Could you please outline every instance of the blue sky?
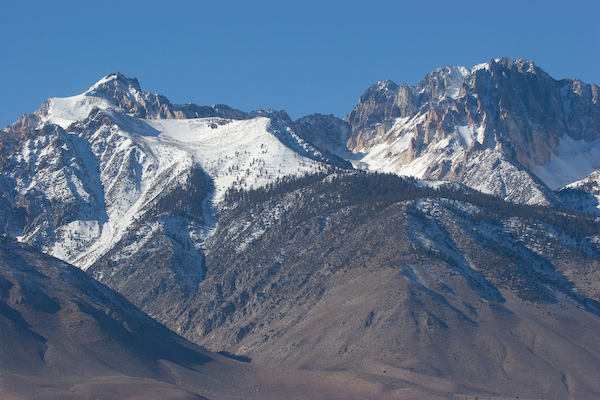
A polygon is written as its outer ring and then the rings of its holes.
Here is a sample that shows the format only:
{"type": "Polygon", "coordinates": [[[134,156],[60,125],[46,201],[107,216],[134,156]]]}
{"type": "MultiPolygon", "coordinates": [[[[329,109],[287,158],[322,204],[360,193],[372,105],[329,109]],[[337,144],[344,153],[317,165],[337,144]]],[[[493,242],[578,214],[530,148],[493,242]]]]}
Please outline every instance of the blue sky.
{"type": "Polygon", "coordinates": [[[107,74],[119,71],[130,77],[137,77],[143,90],[164,94],[172,103],[225,104],[247,111],[258,108],[285,109],[294,119],[316,112],[343,117],[350,112],[363,92],[374,83],[384,79],[415,85],[431,70],[448,65],[462,65],[468,67],[503,56],[530,59],[556,79],[578,78],[587,83],[600,84],[600,0],[587,0],[417,1],[256,0],[170,1],[138,0],[103,1],[99,0],[55,1],[0,0],[0,127],[13,122],[22,114],[35,111],[46,98],[79,94],[107,74]]]}

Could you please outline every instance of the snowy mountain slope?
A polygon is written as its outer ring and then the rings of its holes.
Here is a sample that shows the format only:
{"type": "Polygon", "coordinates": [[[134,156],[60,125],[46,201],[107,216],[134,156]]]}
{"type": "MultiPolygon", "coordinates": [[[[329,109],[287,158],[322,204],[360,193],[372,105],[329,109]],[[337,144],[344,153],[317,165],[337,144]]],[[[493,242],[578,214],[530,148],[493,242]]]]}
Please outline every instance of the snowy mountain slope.
{"type": "MultiPolygon", "coordinates": [[[[2,154],[4,168],[2,176],[6,190],[2,194],[4,199],[16,213],[7,213],[5,223],[7,231],[20,236],[23,241],[35,243],[46,251],[51,251],[51,242],[64,236],[60,228],[83,226],[86,221],[104,221],[107,217],[104,208],[103,190],[97,186],[97,167],[90,158],[82,157],[80,151],[86,148],[87,143],[79,138],[68,134],[57,125],[48,125],[39,130],[32,129],[20,130],[14,129],[3,132],[2,148],[11,147],[11,151],[2,154]]],[[[90,222],[86,233],[82,233],[81,242],[85,243],[88,239],[87,234],[99,227],[90,222]]]]}
{"type": "Polygon", "coordinates": [[[223,107],[173,106],[162,96],[142,92],[137,81],[115,74],[104,78],[81,95],[63,99],[48,99],[41,109],[2,131],[3,165],[1,180],[4,188],[3,200],[11,210],[3,214],[5,229],[20,240],[92,273],[95,277],[117,289],[131,300],[157,316],[168,310],[167,304],[194,293],[202,278],[204,258],[202,244],[216,223],[216,207],[228,188],[246,189],[265,185],[287,176],[298,176],[331,168],[329,163],[343,165],[344,161],[322,152],[301,138],[293,131],[287,114],[261,110],[248,114],[223,107]],[[247,119],[233,119],[216,116],[188,119],[175,119],[189,113],[195,116],[199,110],[208,114],[225,115],[247,119]]]}
{"type": "MultiPolygon", "coordinates": [[[[345,119],[351,126],[352,131],[343,149],[338,147],[337,154],[351,160],[356,167],[375,171],[390,172],[426,179],[438,179],[461,183],[503,197],[507,200],[540,205],[558,204],[558,200],[551,191],[587,176],[596,169],[599,161],[598,142],[600,135],[600,106],[597,86],[569,80],[556,81],[528,60],[502,58],[478,65],[469,70],[463,67],[448,67],[431,72],[415,87],[384,81],[378,82],[365,92],[354,109],[345,119]]],[[[319,128],[315,128],[305,136],[311,137],[318,133],[319,128]]],[[[325,148],[317,137],[313,142],[325,148]]]]}
{"type": "Polygon", "coordinates": [[[584,212],[600,214],[600,170],[595,171],[586,178],[572,183],[558,191],[559,196],[574,209],[579,210],[584,212]]]}
{"type": "Polygon", "coordinates": [[[221,200],[226,190],[232,187],[246,189],[252,186],[260,187],[282,176],[307,173],[318,170],[321,164],[311,159],[307,159],[283,144],[273,132],[281,128],[273,125],[272,120],[262,117],[239,121],[220,119],[204,119],[171,121],[163,120],[151,121],[147,123],[159,132],[156,139],[146,138],[148,142],[154,142],[156,147],[162,146],[177,149],[184,148],[212,179],[215,187],[215,195],[213,200],[216,204],[221,200]]]}
{"type": "Polygon", "coordinates": [[[588,143],[585,139],[575,140],[568,136],[561,138],[556,154],[552,154],[549,162],[542,166],[536,166],[534,172],[538,176],[553,190],[568,186],[587,177],[600,167],[600,137],[588,143]]]}

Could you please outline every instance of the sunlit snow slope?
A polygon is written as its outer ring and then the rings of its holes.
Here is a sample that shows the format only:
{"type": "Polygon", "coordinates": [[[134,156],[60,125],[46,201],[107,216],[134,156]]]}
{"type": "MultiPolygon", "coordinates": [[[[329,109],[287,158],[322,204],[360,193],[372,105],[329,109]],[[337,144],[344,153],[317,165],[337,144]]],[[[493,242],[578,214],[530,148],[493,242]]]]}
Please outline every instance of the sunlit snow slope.
{"type": "MultiPolygon", "coordinates": [[[[56,124],[67,130],[72,126],[67,137],[76,135],[89,141],[91,153],[81,149],[78,153],[86,166],[92,169],[97,165],[100,171],[97,184],[93,189],[104,197],[106,217],[95,221],[78,219],[57,227],[56,240],[46,246],[49,253],[86,269],[118,242],[157,194],[178,180],[184,182],[190,168],[200,168],[207,174],[213,187],[204,217],[207,225],[214,224],[214,208],[222,198],[226,190],[232,187],[243,189],[262,186],[284,176],[301,175],[323,169],[323,162],[301,155],[308,152],[323,157],[318,150],[312,148],[293,133],[291,129],[267,117],[257,117],[245,120],[238,120],[216,117],[185,119],[154,119],[138,118],[125,113],[118,101],[119,96],[129,98],[133,102],[140,102],[148,94],[140,91],[117,74],[104,78],[81,95],[49,99],[36,114],[40,117],[37,126],[38,130],[49,124],[56,124]],[[115,98],[108,98],[100,89],[113,82],[119,91],[115,98]]],[[[75,187],[85,202],[87,196],[81,185],[57,185],[56,179],[45,175],[42,179],[32,181],[28,188],[46,181],[46,193],[69,192],[75,187]]],[[[194,230],[194,239],[201,242],[206,234],[206,229],[194,230]]],[[[20,236],[23,241],[31,241],[35,233],[20,236]]],[[[23,148],[26,153],[31,151],[28,144],[23,148]]]]}
{"type": "Polygon", "coordinates": [[[0,215],[0,221],[11,234],[23,242],[33,244],[45,252],[87,270],[100,280],[118,289],[146,311],[158,316],[167,311],[159,308],[168,303],[161,296],[175,296],[170,303],[195,292],[203,274],[204,256],[203,243],[217,223],[216,209],[228,188],[246,189],[259,187],[287,176],[299,176],[328,168],[328,156],[298,136],[283,113],[264,111],[247,114],[222,106],[205,107],[172,105],[164,97],[140,91],[137,81],[115,74],[104,78],[79,96],[48,99],[36,113],[23,116],[16,124],[3,129],[1,146],[3,167],[0,184],[5,189],[2,198],[7,210],[0,215]]]}
{"type": "Polygon", "coordinates": [[[204,169],[213,181],[215,188],[214,204],[218,203],[227,189],[233,187],[244,189],[263,186],[285,176],[301,175],[323,169],[323,164],[310,158],[304,157],[284,144],[277,136],[291,135],[287,129],[264,117],[258,117],[248,120],[230,120],[219,118],[212,118],[188,120],[157,120],[147,121],[148,125],[157,130],[158,134],[155,138],[145,137],[146,142],[153,147],[160,148],[164,157],[170,158],[169,149],[175,153],[182,150],[204,169]]]}

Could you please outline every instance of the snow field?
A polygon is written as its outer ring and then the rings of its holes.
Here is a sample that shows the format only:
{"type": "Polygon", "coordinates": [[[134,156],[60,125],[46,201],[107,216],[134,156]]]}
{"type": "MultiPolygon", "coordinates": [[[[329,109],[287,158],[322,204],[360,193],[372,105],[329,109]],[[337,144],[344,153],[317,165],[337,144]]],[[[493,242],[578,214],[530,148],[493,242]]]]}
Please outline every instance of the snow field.
{"type": "Polygon", "coordinates": [[[318,171],[322,164],[309,158],[301,156],[286,146],[271,132],[271,120],[262,116],[249,120],[226,120],[214,118],[183,120],[151,120],[146,122],[153,128],[160,132],[155,141],[163,145],[185,150],[193,160],[199,164],[213,180],[215,191],[212,203],[216,207],[229,187],[244,189],[261,187],[282,177],[292,175],[298,176],[318,171]]]}
{"type": "MultiPolygon", "coordinates": [[[[232,187],[246,189],[263,186],[287,175],[301,175],[317,171],[323,167],[321,163],[299,154],[287,146],[296,145],[307,151],[307,146],[297,137],[288,138],[286,146],[281,139],[289,137],[291,133],[264,117],[241,121],[218,118],[208,118],[184,120],[143,120],[107,110],[107,114],[115,125],[104,127],[90,134],[89,140],[99,171],[99,192],[103,195],[106,208],[106,217],[89,221],[75,221],[58,229],[56,240],[50,253],[85,270],[123,238],[132,223],[144,213],[144,207],[152,202],[167,187],[182,183],[193,166],[198,164],[213,181],[214,191],[205,208],[206,225],[202,227],[189,227],[189,240],[200,247],[216,226],[215,210],[227,190],[232,187]]],[[[65,99],[52,99],[46,121],[67,127],[78,119],[85,119],[94,105],[100,104],[107,108],[114,107],[92,96],[81,95],[65,99]]],[[[73,189],[83,199],[89,197],[76,176],[62,176],[64,170],[60,170],[45,178],[46,186],[55,185],[54,196],[72,196],[73,189]]],[[[142,242],[123,249],[122,256],[133,254],[142,242]]],[[[26,156],[37,158],[41,156],[30,151],[26,156]]],[[[40,180],[33,180],[30,184],[40,185],[40,180]]]]}
{"type": "Polygon", "coordinates": [[[583,140],[577,141],[567,136],[560,138],[560,143],[558,149],[558,155],[552,154],[550,162],[546,165],[536,167],[535,174],[541,179],[553,190],[558,189],[587,177],[595,171],[600,169],[600,139],[588,143],[583,140]]]}

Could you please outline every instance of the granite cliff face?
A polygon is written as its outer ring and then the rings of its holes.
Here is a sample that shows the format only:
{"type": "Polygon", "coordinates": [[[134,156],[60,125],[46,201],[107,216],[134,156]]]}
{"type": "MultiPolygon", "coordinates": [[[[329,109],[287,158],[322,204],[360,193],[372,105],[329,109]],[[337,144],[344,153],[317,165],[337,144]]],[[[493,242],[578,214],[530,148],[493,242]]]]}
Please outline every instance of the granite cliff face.
{"type": "MultiPolygon", "coordinates": [[[[422,143],[428,145],[435,136],[440,141],[452,134],[458,125],[474,126],[479,134],[474,139],[485,148],[497,148],[515,159],[529,170],[534,170],[536,165],[546,165],[550,160],[550,153],[557,153],[559,139],[566,135],[575,140],[594,141],[600,137],[600,106],[598,102],[598,87],[575,80],[556,81],[530,61],[519,59],[515,61],[504,58],[476,66],[470,71],[463,67],[448,67],[431,72],[415,88],[408,85],[399,86],[390,81],[382,81],[368,89],[352,112],[344,119],[352,125],[352,134],[348,146],[353,151],[369,150],[375,145],[397,134],[397,130],[390,130],[398,118],[422,117],[417,126],[422,129],[422,143]],[[379,124],[387,125],[387,129],[379,128],[379,124]]],[[[418,154],[425,149],[418,147],[413,154],[418,154]]]]}
{"type": "Polygon", "coordinates": [[[345,120],[352,125],[352,135],[348,147],[354,151],[368,151],[372,146],[373,141],[379,133],[385,135],[397,118],[412,118],[420,112],[426,113],[448,98],[457,97],[464,79],[468,72],[465,68],[449,67],[443,69],[437,69],[426,76],[416,88],[405,84],[400,87],[391,81],[380,81],[367,90],[360,98],[359,102],[345,120]]]}
{"type": "Polygon", "coordinates": [[[578,80],[555,80],[530,61],[502,58],[478,65],[469,70],[463,67],[440,68],[430,73],[415,87],[406,84],[399,86],[390,81],[380,81],[365,92],[354,109],[345,119],[352,129],[345,146],[354,154],[353,163],[360,168],[430,179],[464,183],[468,186],[512,201],[530,204],[557,204],[557,198],[550,192],[585,177],[598,168],[591,160],[600,157],[600,105],[598,101],[598,86],[585,84],[578,80]],[[576,163],[580,168],[563,168],[568,163],[576,163]],[[573,147],[578,147],[578,155],[573,154],[573,147]]]}

